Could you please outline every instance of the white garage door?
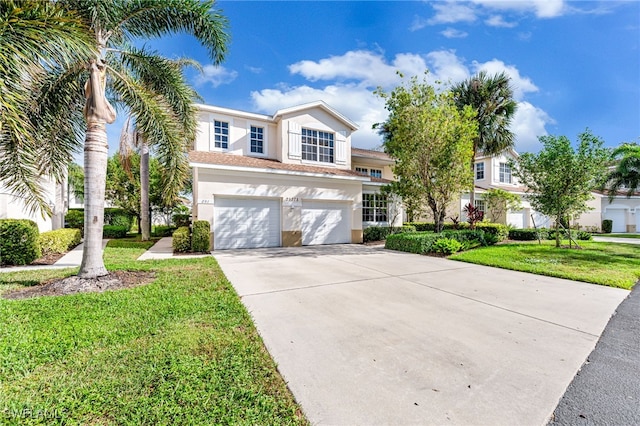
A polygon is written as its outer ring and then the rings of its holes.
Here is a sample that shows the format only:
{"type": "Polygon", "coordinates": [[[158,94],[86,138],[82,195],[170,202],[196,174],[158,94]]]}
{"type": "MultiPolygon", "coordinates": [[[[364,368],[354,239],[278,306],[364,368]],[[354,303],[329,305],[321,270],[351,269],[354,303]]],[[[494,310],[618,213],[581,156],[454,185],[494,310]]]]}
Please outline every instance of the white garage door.
{"type": "Polygon", "coordinates": [[[604,215],[605,219],[612,220],[612,232],[617,233],[626,233],[626,209],[607,209],[604,215]]]}
{"type": "Polygon", "coordinates": [[[509,211],[506,218],[507,220],[507,224],[517,229],[522,229],[525,225],[524,210],[519,210],[517,211],[509,211]]]}
{"type": "Polygon", "coordinates": [[[303,201],[302,210],[302,245],[309,245],[351,243],[351,238],[350,211],[349,204],[345,203],[317,202],[303,201]]]}
{"type": "Polygon", "coordinates": [[[216,197],[214,203],[214,250],[226,249],[247,248],[276,247],[280,246],[280,204],[279,200],[259,198],[232,198],[216,197]]]}

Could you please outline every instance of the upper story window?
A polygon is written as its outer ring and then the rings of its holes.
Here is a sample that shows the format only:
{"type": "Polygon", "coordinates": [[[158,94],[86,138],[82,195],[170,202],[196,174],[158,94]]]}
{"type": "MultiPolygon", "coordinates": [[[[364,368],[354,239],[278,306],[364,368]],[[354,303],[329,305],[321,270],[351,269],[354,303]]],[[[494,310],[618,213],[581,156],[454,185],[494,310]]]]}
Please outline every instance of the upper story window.
{"type": "Polygon", "coordinates": [[[475,198],[474,203],[475,208],[482,212],[483,214],[486,213],[486,205],[484,200],[480,200],[476,199],[475,198]]]}
{"type": "Polygon", "coordinates": [[[356,172],[361,173],[367,175],[369,174],[369,170],[366,168],[356,167],[355,170],[356,172]]]}
{"type": "Polygon", "coordinates": [[[484,162],[478,162],[480,163],[475,163],[475,179],[477,180],[481,180],[485,178],[485,175],[484,162]]]}
{"type": "Polygon", "coordinates": [[[264,127],[250,126],[250,152],[253,153],[264,154],[264,127]]]}
{"type": "Polygon", "coordinates": [[[359,167],[355,167],[355,171],[369,176],[380,178],[382,178],[382,170],[378,169],[371,169],[359,167]]]}
{"type": "Polygon", "coordinates": [[[382,178],[382,170],[378,169],[371,169],[370,172],[370,176],[378,178],[382,178]]]}
{"type": "Polygon", "coordinates": [[[315,161],[329,163],[334,163],[334,136],[332,133],[302,128],[302,160],[315,161]]]}
{"type": "Polygon", "coordinates": [[[512,183],[512,179],[511,168],[508,163],[500,163],[499,174],[499,181],[502,183],[507,183],[511,184],[512,183]]]}
{"type": "Polygon", "coordinates": [[[365,194],[362,195],[363,199],[362,210],[363,216],[362,218],[363,222],[387,222],[388,218],[387,211],[388,213],[388,201],[387,197],[381,194],[365,194]]]}
{"type": "Polygon", "coordinates": [[[229,123],[221,121],[214,120],[214,147],[220,149],[228,149],[229,135],[229,123]]]}

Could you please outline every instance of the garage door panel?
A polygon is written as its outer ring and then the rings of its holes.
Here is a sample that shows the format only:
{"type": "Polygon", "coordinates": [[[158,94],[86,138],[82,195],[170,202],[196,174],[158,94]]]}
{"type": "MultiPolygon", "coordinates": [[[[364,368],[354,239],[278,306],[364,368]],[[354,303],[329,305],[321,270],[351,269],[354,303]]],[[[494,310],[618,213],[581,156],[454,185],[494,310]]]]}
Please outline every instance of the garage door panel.
{"type": "Polygon", "coordinates": [[[350,214],[349,204],[345,203],[333,203],[305,201],[302,207],[302,245],[309,245],[330,244],[349,243],[351,240],[350,229],[350,214]]]}
{"type": "Polygon", "coordinates": [[[607,219],[612,220],[612,232],[617,233],[626,233],[626,209],[607,209],[604,216],[606,220],[607,219]]]}
{"type": "Polygon", "coordinates": [[[214,208],[214,249],[250,248],[275,247],[280,245],[280,204],[278,200],[257,198],[236,199],[232,198],[216,197],[214,208]]]}

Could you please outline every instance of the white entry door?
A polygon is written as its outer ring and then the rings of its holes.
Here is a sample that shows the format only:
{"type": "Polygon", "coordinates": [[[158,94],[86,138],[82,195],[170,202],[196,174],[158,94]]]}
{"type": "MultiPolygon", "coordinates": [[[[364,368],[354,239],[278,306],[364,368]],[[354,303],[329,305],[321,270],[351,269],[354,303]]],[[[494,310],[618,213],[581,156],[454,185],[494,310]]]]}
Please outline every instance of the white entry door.
{"type": "Polygon", "coordinates": [[[525,210],[518,210],[516,211],[508,211],[506,219],[507,219],[507,225],[512,226],[517,229],[521,229],[525,227],[525,210]]]}
{"type": "Polygon", "coordinates": [[[234,198],[216,197],[214,201],[214,250],[244,248],[280,247],[280,200],[257,198],[234,198]]]}
{"type": "Polygon", "coordinates": [[[605,212],[604,217],[606,219],[612,220],[612,233],[624,233],[627,231],[626,226],[626,215],[627,209],[617,209],[607,208],[605,212]]]}
{"type": "Polygon", "coordinates": [[[351,231],[350,204],[346,203],[333,202],[303,201],[301,222],[302,236],[302,245],[309,245],[351,243],[351,231]]]}

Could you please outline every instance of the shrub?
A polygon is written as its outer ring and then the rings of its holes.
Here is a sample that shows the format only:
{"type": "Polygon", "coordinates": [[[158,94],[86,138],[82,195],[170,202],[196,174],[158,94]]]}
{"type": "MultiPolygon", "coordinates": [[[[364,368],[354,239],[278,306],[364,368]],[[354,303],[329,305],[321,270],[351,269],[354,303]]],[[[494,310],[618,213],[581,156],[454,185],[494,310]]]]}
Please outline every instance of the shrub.
{"type": "Polygon", "coordinates": [[[183,253],[190,251],[191,247],[190,229],[187,227],[180,227],[174,231],[172,236],[173,238],[172,243],[174,252],[183,253]]]}
{"type": "Polygon", "coordinates": [[[508,235],[509,239],[513,240],[524,241],[531,241],[539,239],[546,239],[548,235],[548,231],[544,229],[510,229],[508,235]]]}
{"type": "Polygon", "coordinates": [[[0,221],[0,264],[7,265],[22,265],[29,264],[41,256],[40,246],[38,242],[39,232],[38,228],[35,222],[27,219],[4,219],[0,221]]]}
{"type": "MultiPolygon", "coordinates": [[[[403,224],[406,226],[413,226],[417,232],[433,232],[435,229],[435,224],[431,222],[407,222],[403,224]]],[[[443,230],[447,230],[468,229],[470,225],[466,222],[445,222],[443,225],[443,230]]]]}
{"type": "Polygon", "coordinates": [[[69,210],[65,217],[65,228],[71,228],[80,229],[82,234],[84,229],[84,210],[69,210]]]}
{"type": "Polygon", "coordinates": [[[130,230],[133,223],[133,217],[135,216],[123,209],[117,208],[105,208],[104,213],[104,224],[112,226],[127,227],[127,232],[130,230]]]}
{"type": "Polygon", "coordinates": [[[126,238],[127,234],[130,228],[126,226],[108,225],[104,225],[103,230],[103,238],[126,238]]]}
{"type": "Polygon", "coordinates": [[[578,240],[589,241],[587,240],[592,240],[592,234],[589,232],[583,231],[579,231],[578,230],[577,235],[578,240]]]}
{"type": "Polygon", "coordinates": [[[385,244],[385,248],[395,250],[419,254],[424,254],[429,252],[433,243],[439,238],[441,238],[440,234],[436,234],[431,232],[423,232],[421,233],[418,232],[414,233],[405,233],[393,234],[388,236],[385,244]]]}
{"type": "Polygon", "coordinates": [[[193,222],[193,228],[191,240],[191,251],[196,252],[210,252],[210,225],[208,221],[204,220],[197,220],[193,222]]]}
{"type": "Polygon", "coordinates": [[[173,222],[176,228],[177,227],[182,227],[184,226],[189,227],[191,224],[191,215],[189,214],[174,214],[172,217],[173,222]]]}
{"type": "Polygon", "coordinates": [[[481,222],[476,224],[476,229],[484,231],[485,233],[494,234],[498,239],[498,241],[502,241],[506,240],[509,234],[509,228],[505,225],[496,223],[486,222],[481,222]]]}
{"type": "MultiPolygon", "coordinates": [[[[492,234],[488,234],[481,230],[472,230],[456,230],[443,231],[440,235],[445,238],[453,239],[461,243],[464,250],[474,248],[480,246],[485,246],[490,244],[487,241],[487,236],[492,234]]],[[[492,244],[496,244],[493,241],[492,244]]]]}
{"type": "Polygon", "coordinates": [[[408,225],[404,225],[400,227],[373,226],[364,229],[363,234],[363,238],[364,242],[377,241],[381,241],[386,239],[388,235],[400,233],[416,232],[416,227],[408,225]]]}
{"type": "Polygon", "coordinates": [[[613,220],[606,219],[602,221],[602,232],[605,233],[611,233],[612,231],[613,220]]]}
{"type": "Polygon", "coordinates": [[[82,238],[80,229],[61,229],[45,232],[39,235],[39,243],[42,254],[43,255],[58,253],[65,253],[80,244],[82,238]]]}
{"type": "Polygon", "coordinates": [[[153,232],[152,231],[152,236],[157,237],[170,237],[177,228],[177,227],[173,226],[169,226],[160,225],[156,226],[155,225],[153,232]]]}
{"type": "Polygon", "coordinates": [[[444,238],[444,237],[436,240],[432,245],[430,251],[436,253],[441,253],[447,255],[449,255],[459,251],[463,246],[463,244],[456,240],[451,238],[444,238]]]}
{"type": "Polygon", "coordinates": [[[467,217],[467,221],[469,224],[471,229],[474,229],[477,223],[483,220],[484,216],[484,212],[470,203],[468,203],[463,210],[465,214],[466,212],[467,217]]]}

